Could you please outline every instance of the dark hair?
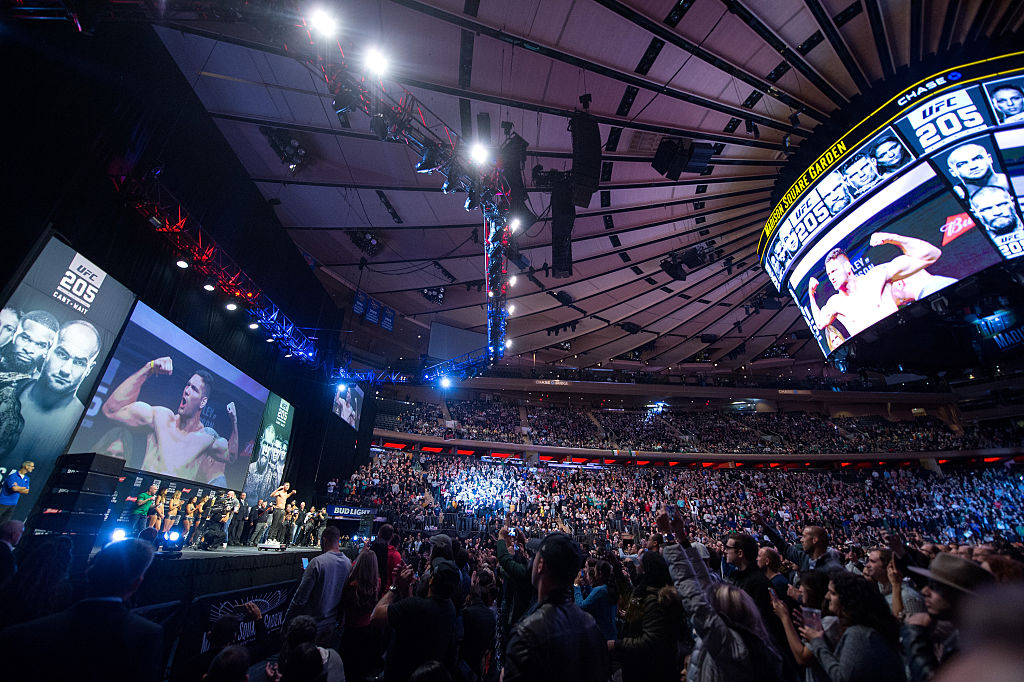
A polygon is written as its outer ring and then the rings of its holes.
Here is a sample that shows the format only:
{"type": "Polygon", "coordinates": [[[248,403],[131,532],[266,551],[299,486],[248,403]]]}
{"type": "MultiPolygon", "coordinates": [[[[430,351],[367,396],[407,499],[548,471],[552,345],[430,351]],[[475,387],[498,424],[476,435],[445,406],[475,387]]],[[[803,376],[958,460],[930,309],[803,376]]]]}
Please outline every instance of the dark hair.
{"type": "Polygon", "coordinates": [[[227,646],[213,658],[204,678],[205,682],[243,682],[246,678],[250,661],[248,651],[243,646],[227,646]]]}
{"type": "Polygon", "coordinates": [[[343,588],[342,599],[344,603],[347,597],[360,611],[371,611],[376,604],[378,596],[378,586],[380,579],[376,554],[371,549],[364,549],[358,554],[343,588]]]}
{"type": "Polygon", "coordinates": [[[641,562],[643,573],[638,586],[642,585],[648,587],[660,588],[673,584],[668,565],[664,557],[659,552],[648,551],[643,554],[641,562]]]}
{"type": "Polygon", "coordinates": [[[729,533],[727,540],[732,540],[737,551],[742,551],[745,559],[752,564],[756,563],[758,551],[758,545],[755,539],[748,534],[742,533],[729,533]]]}
{"type": "Polygon", "coordinates": [[[900,147],[901,151],[901,164],[906,162],[908,160],[905,154],[902,153],[904,150],[902,145],[893,135],[886,135],[872,146],[871,151],[871,155],[877,159],[878,148],[885,144],[895,143],[900,147]]]}
{"type": "Polygon", "coordinates": [[[601,584],[605,585],[610,597],[613,602],[617,601],[619,592],[615,579],[615,575],[613,565],[607,560],[601,559],[597,561],[594,571],[601,584]]]}
{"type": "Polygon", "coordinates": [[[199,368],[194,371],[193,375],[199,376],[203,381],[204,386],[203,393],[204,397],[209,398],[212,392],[214,382],[212,374],[206,370],[199,368]]]}
{"type": "MultiPolygon", "coordinates": [[[[71,586],[67,580],[72,558],[72,540],[67,536],[52,536],[34,543],[20,562],[19,570],[6,581],[0,589],[0,601],[5,605],[0,615],[0,628],[45,616],[60,610],[68,605],[60,600],[69,600],[71,596],[71,586]]],[[[21,522],[6,522],[13,525],[21,522]]]]}
{"type": "Polygon", "coordinates": [[[837,614],[844,626],[861,625],[869,627],[877,631],[894,647],[898,646],[899,636],[899,623],[893,615],[890,608],[874,583],[847,571],[835,571],[829,576],[835,591],[838,595],[842,613],[837,614]]]}
{"type": "Polygon", "coordinates": [[[442,664],[435,660],[431,660],[424,663],[415,670],[409,679],[409,682],[452,682],[451,676],[442,664]]]}
{"type": "Polygon", "coordinates": [[[281,682],[318,682],[324,679],[323,660],[319,648],[311,642],[307,641],[298,644],[295,648],[288,651],[287,657],[283,652],[280,659],[281,682]]]}
{"type": "Polygon", "coordinates": [[[209,638],[212,647],[221,647],[229,645],[233,643],[239,626],[239,618],[232,614],[220,616],[214,623],[211,628],[209,638]]]}
{"type": "Polygon", "coordinates": [[[800,573],[800,587],[805,589],[807,593],[809,603],[803,604],[807,607],[821,609],[823,605],[828,587],[829,579],[828,573],[818,570],[808,570],[800,573]]]}
{"type": "Polygon", "coordinates": [[[339,542],[341,533],[339,528],[337,526],[329,525],[323,530],[321,537],[321,543],[325,544],[329,546],[339,542]]]}
{"type": "Polygon", "coordinates": [[[844,175],[855,164],[862,160],[870,161],[875,159],[868,154],[861,152],[853,156],[840,167],[844,175]]]}
{"type": "Polygon", "coordinates": [[[143,576],[151,564],[155,550],[152,544],[138,539],[128,539],[108,544],[94,557],[87,573],[90,590],[97,596],[120,596],[128,592],[134,582],[143,576]]]}
{"type": "Polygon", "coordinates": [[[60,324],[56,317],[50,313],[42,310],[34,310],[27,313],[26,312],[19,322],[23,326],[26,321],[31,321],[41,325],[55,332],[59,331],[60,324]]]}
{"type": "Polygon", "coordinates": [[[390,524],[384,523],[386,524],[381,525],[377,532],[378,539],[385,541],[389,541],[393,537],[394,533],[394,527],[390,524]]]}
{"type": "Polygon", "coordinates": [[[578,545],[571,537],[564,533],[554,532],[547,535],[542,541],[538,551],[545,564],[545,569],[557,587],[570,587],[583,562],[583,558],[578,545]]]}

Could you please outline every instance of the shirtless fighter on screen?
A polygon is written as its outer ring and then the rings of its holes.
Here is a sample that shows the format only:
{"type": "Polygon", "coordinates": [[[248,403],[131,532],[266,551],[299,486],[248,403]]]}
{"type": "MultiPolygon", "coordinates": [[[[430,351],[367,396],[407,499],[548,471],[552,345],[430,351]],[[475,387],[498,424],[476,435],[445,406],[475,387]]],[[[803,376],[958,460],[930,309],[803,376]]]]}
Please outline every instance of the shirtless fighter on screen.
{"type": "Polygon", "coordinates": [[[150,376],[172,374],[173,366],[171,357],[162,357],[148,363],[121,383],[104,403],[102,410],[107,417],[131,427],[147,427],[150,431],[147,436],[147,447],[142,469],[190,480],[200,480],[217,485],[224,485],[224,465],[236,461],[238,454],[238,433],[236,409],[233,402],[227,404],[226,409],[232,423],[231,436],[227,439],[220,437],[213,428],[203,426],[200,420],[201,411],[206,406],[212,387],[212,376],[204,370],[198,370],[188,379],[176,412],[166,407],[150,405],[137,400],[143,385],[150,376]]]}
{"type": "Polygon", "coordinates": [[[889,262],[877,265],[865,274],[855,275],[849,258],[841,248],[833,249],[827,256],[825,262],[826,273],[836,291],[820,310],[816,298],[816,292],[819,282],[812,276],[809,281],[810,306],[815,322],[822,330],[838,318],[852,337],[898,309],[891,292],[892,283],[910,277],[935,263],[941,255],[941,250],[924,240],[888,233],[878,232],[871,235],[869,245],[892,244],[904,253],[889,262]]]}

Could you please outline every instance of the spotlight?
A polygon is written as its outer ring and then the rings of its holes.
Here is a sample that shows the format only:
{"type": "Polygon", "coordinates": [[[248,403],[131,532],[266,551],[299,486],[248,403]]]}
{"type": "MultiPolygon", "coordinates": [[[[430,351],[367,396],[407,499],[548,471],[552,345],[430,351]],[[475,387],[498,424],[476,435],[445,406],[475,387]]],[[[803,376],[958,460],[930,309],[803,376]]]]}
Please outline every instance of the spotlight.
{"type": "Polygon", "coordinates": [[[284,357],[286,358],[290,358],[293,356],[291,352],[287,352],[284,357]]]}
{"type": "Polygon", "coordinates": [[[517,218],[513,218],[509,225],[509,229],[510,233],[514,233],[517,231],[521,224],[520,220],[517,218]]]}
{"type": "Polygon", "coordinates": [[[250,329],[254,330],[259,328],[259,324],[255,322],[253,322],[248,325],[250,329]]]}
{"type": "Polygon", "coordinates": [[[461,171],[460,166],[453,161],[445,170],[446,179],[442,185],[442,192],[445,194],[449,194],[457,191],[461,188],[459,178],[461,171]]]}
{"type": "Polygon", "coordinates": [[[226,304],[225,308],[229,311],[233,311],[237,310],[238,306],[235,302],[230,302],[226,304]]]}
{"type": "Polygon", "coordinates": [[[489,298],[494,296],[494,294],[493,290],[489,290],[491,291],[488,291],[488,296],[489,298]]]}
{"type": "Polygon", "coordinates": [[[365,62],[367,67],[372,72],[379,77],[383,76],[386,72],[388,67],[388,61],[385,55],[377,48],[370,48],[366,55],[365,62]]]}
{"type": "Polygon", "coordinates": [[[208,292],[213,292],[217,288],[212,284],[208,283],[203,285],[203,289],[208,292]]]}
{"type": "Polygon", "coordinates": [[[515,310],[515,305],[511,303],[507,306],[507,311],[509,315],[513,314],[515,310]]]}
{"type": "Polygon", "coordinates": [[[180,538],[180,534],[176,531],[172,531],[165,535],[168,540],[172,542],[176,542],[180,538]]]}
{"type": "Polygon", "coordinates": [[[488,151],[481,143],[474,143],[470,149],[470,157],[473,162],[479,165],[486,163],[488,159],[488,151]]]}
{"type": "Polygon", "coordinates": [[[451,387],[451,380],[447,377],[442,377],[440,380],[440,385],[443,389],[447,389],[451,387]]]}
{"type": "Polygon", "coordinates": [[[316,9],[310,17],[310,23],[312,27],[316,32],[325,37],[330,37],[334,35],[337,30],[337,21],[322,9],[316,9]]]}
{"type": "Polygon", "coordinates": [[[274,340],[273,337],[267,337],[266,340],[267,343],[273,343],[274,340]]]}
{"type": "Polygon", "coordinates": [[[438,159],[439,155],[437,146],[432,144],[428,144],[424,148],[420,161],[416,164],[415,169],[417,173],[430,173],[438,168],[440,164],[438,159]]]}
{"type": "Polygon", "coordinates": [[[183,259],[179,259],[176,263],[177,266],[182,269],[186,269],[189,267],[189,263],[183,259]]]}
{"type": "Polygon", "coordinates": [[[510,339],[506,339],[505,344],[505,348],[508,349],[512,347],[512,340],[510,339]]]}
{"type": "Polygon", "coordinates": [[[517,276],[512,274],[508,281],[508,285],[511,286],[515,286],[515,285],[517,281],[517,276]]]}
{"type": "Polygon", "coordinates": [[[127,537],[127,532],[122,528],[117,528],[112,532],[111,537],[111,542],[119,542],[125,540],[127,537]]]}
{"type": "Polygon", "coordinates": [[[179,558],[181,554],[181,550],[184,544],[185,538],[181,533],[172,530],[163,534],[164,541],[161,550],[160,558],[168,559],[179,558]]]}

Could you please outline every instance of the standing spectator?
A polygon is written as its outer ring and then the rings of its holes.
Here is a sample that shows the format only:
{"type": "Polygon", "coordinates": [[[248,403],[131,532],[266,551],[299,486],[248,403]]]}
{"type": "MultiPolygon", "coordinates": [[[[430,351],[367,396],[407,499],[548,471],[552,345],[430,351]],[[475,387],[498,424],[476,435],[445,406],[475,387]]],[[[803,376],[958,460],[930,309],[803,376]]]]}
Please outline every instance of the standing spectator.
{"type": "Polygon", "coordinates": [[[24,531],[24,524],[20,521],[9,520],[0,525],[0,587],[4,584],[7,580],[17,572],[17,562],[14,552],[14,548],[20,540],[24,531]]]}
{"type": "Polygon", "coordinates": [[[380,632],[370,624],[371,615],[378,599],[380,581],[378,571],[376,553],[365,548],[358,555],[342,591],[341,604],[345,623],[340,648],[345,669],[346,679],[355,682],[360,682],[380,670],[380,661],[382,653],[380,632]]]}
{"type": "Polygon", "coordinates": [[[72,557],[72,540],[66,536],[50,536],[33,543],[27,554],[22,560],[20,570],[7,582],[0,586],[0,602],[5,606],[0,612],[0,629],[50,615],[67,607],[72,601],[72,589],[67,577],[72,557]]]}
{"type": "Polygon", "coordinates": [[[222,514],[220,520],[224,534],[226,544],[230,537],[230,529],[234,516],[239,509],[239,501],[234,491],[228,491],[224,499],[222,514]]]}
{"type": "Polygon", "coordinates": [[[658,551],[645,552],[641,560],[641,574],[633,596],[633,603],[639,602],[640,610],[639,619],[626,624],[623,638],[608,642],[609,649],[621,657],[623,669],[623,682],[674,682],[679,679],[679,672],[676,662],[676,652],[683,616],[679,596],[674,588],[665,558],[658,551]]]}
{"type": "Polygon", "coordinates": [[[332,526],[326,530],[321,541],[323,553],[310,561],[288,609],[286,616],[286,621],[298,615],[312,615],[317,624],[317,635],[316,640],[321,646],[332,647],[337,645],[336,639],[338,624],[338,609],[341,599],[342,590],[352,566],[351,561],[339,551],[340,533],[337,527],[332,526]]]}
{"type": "Polygon", "coordinates": [[[264,500],[259,499],[256,504],[248,507],[245,517],[242,535],[240,539],[240,544],[244,546],[248,546],[253,536],[255,528],[261,512],[266,504],[264,500]]]}
{"type": "Polygon", "coordinates": [[[752,520],[761,525],[765,532],[782,555],[797,565],[800,571],[815,570],[828,570],[833,567],[843,568],[839,553],[828,546],[829,538],[828,533],[824,527],[809,525],[804,528],[801,537],[801,547],[790,546],[776,530],[767,524],[760,514],[755,513],[751,515],[752,520]]]}
{"type": "Polygon", "coordinates": [[[802,626],[799,631],[830,680],[834,682],[873,682],[877,680],[897,681],[905,679],[903,664],[899,654],[899,625],[875,584],[844,570],[832,572],[827,597],[830,612],[838,617],[842,634],[833,651],[825,640],[823,630],[802,626]]]}
{"type": "Polygon", "coordinates": [[[594,563],[593,567],[588,567],[587,583],[592,587],[584,599],[581,588],[582,579],[577,578],[574,588],[575,603],[585,611],[593,616],[605,640],[613,640],[617,638],[617,629],[616,622],[618,602],[618,591],[615,584],[612,565],[608,561],[599,560],[594,563]]]}
{"type": "Polygon", "coordinates": [[[30,474],[34,469],[34,463],[30,461],[24,461],[18,470],[9,472],[0,485],[0,523],[4,523],[12,518],[21,495],[29,494],[30,474]]]}
{"type": "Polygon", "coordinates": [[[136,536],[146,527],[149,513],[155,501],[157,490],[157,486],[155,483],[150,485],[148,489],[138,495],[135,501],[135,506],[132,510],[130,516],[132,520],[132,534],[136,536]]]}
{"type": "Polygon", "coordinates": [[[5,645],[20,655],[18,674],[22,679],[73,680],[77,682],[146,682],[160,680],[163,660],[163,627],[130,612],[124,602],[132,596],[141,585],[154,553],[152,545],[136,539],[107,544],[93,559],[87,575],[90,596],[64,611],[7,629],[4,633],[5,645]]]}
{"type": "Polygon", "coordinates": [[[890,583],[889,567],[892,562],[893,556],[892,550],[885,548],[873,548],[868,553],[863,572],[863,576],[877,585],[891,610],[901,620],[905,614],[907,616],[925,611],[923,596],[919,593],[908,583],[900,581],[899,599],[894,599],[895,587],[890,583]],[[893,608],[898,600],[899,610],[893,608]]]}
{"type": "Polygon", "coordinates": [[[536,592],[532,584],[531,568],[517,555],[510,552],[509,547],[514,545],[511,538],[511,530],[506,526],[500,529],[495,547],[497,560],[502,572],[505,592],[500,611],[501,617],[500,623],[502,642],[507,643],[512,629],[527,611],[536,592]]]}
{"type": "Polygon", "coordinates": [[[491,661],[496,639],[497,619],[492,608],[497,592],[494,576],[490,569],[482,568],[473,573],[466,607],[461,611],[464,625],[464,636],[460,651],[460,657],[478,679],[482,679],[491,661]]]}
{"type": "Polygon", "coordinates": [[[378,530],[376,540],[372,543],[371,548],[377,556],[377,562],[381,575],[381,594],[391,586],[395,569],[402,564],[402,558],[396,547],[395,531],[393,525],[385,523],[378,530]]]}
{"type": "Polygon", "coordinates": [[[248,670],[250,658],[246,648],[239,646],[228,646],[218,652],[211,662],[206,672],[202,677],[202,682],[248,682],[248,670]]]}
{"type": "Polygon", "coordinates": [[[759,549],[757,560],[757,564],[769,581],[777,596],[782,600],[786,597],[789,585],[786,575],[781,572],[781,557],[776,549],[769,547],[763,547],[759,549]]]}
{"type": "Polygon", "coordinates": [[[452,598],[458,587],[460,579],[459,572],[452,560],[438,558],[433,561],[426,597],[412,597],[413,568],[408,565],[401,569],[393,584],[376,605],[371,616],[371,622],[379,627],[388,626],[392,631],[392,638],[387,650],[384,674],[384,682],[405,682],[420,665],[431,660],[440,660],[450,672],[454,670],[457,647],[456,634],[456,614],[452,598]]]}
{"type": "Polygon", "coordinates": [[[981,588],[996,581],[991,574],[970,560],[948,553],[938,553],[926,570],[911,566],[909,570],[928,579],[928,584],[923,590],[926,612],[910,615],[900,633],[900,641],[912,682],[925,682],[934,676],[939,667],[959,651],[959,608],[962,602],[981,588]]]}
{"type": "MultiPolygon", "coordinates": [[[[663,552],[676,588],[681,598],[684,612],[701,641],[690,656],[688,679],[711,681],[737,679],[784,680],[783,656],[772,646],[772,640],[753,600],[741,589],[731,584],[714,582],[706,564],[690,543],[682,519],[678,517],[670,523],[677,543],[666,546],[663,552]]],[[[670,522],[667,514],[660,514],[657,520],[659,529],[664,533],[669,532],[670,522]]]]}
{"type": "Polygon", "coordinates": [[[556,532],[547,535],[542,541],[532,564],[531,579],[537,593],[537,607],[514,627],[508,643],[502,677],[503,682],[543,682],[547,681],[570,682],[605,682],[609,674],[607,644],[593,618],[573,603],[571,587],[583,561],[578,544],[564,533],[556,532]]]}

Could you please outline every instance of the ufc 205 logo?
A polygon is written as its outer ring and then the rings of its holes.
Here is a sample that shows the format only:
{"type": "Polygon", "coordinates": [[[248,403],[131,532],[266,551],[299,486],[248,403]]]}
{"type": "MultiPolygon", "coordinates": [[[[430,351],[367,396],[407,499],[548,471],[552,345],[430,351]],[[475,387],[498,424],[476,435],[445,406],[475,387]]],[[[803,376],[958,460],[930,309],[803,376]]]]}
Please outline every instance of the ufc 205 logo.
{"type": "Polygon", "coordinates": [[[90,305],[94,300],[99,289],[88,282],[89,281],[68,269],[60,281],[59,288],[67,294],[71,295],[90,305]]]}
{"type": "Polygon", "coordinates": [[[107,274],[91,262],[79,254],[75,255],[59,282],[54,296],[82,313],[86,312],[95,300],[101,286],[107,274]]]}
{"type": "Polygon", "coordinates": [[[966,132],[986,125],[985,119],[966,91],[961,91],[928,103],[911,113],[909,118],[921,147],[927,150],[951,138],[955,138],[966,132]]]}

